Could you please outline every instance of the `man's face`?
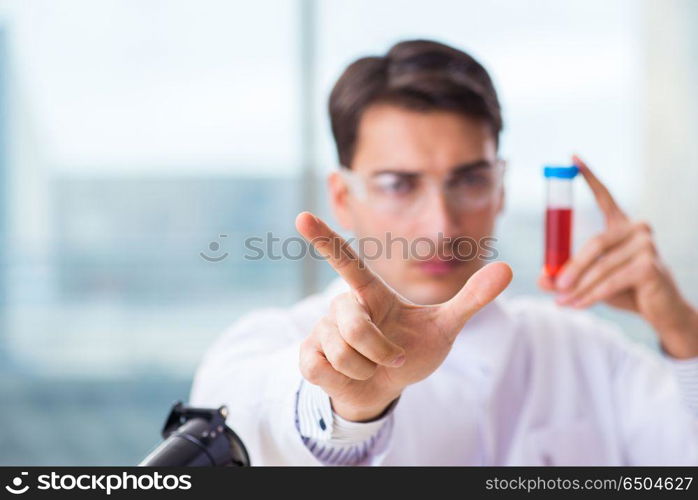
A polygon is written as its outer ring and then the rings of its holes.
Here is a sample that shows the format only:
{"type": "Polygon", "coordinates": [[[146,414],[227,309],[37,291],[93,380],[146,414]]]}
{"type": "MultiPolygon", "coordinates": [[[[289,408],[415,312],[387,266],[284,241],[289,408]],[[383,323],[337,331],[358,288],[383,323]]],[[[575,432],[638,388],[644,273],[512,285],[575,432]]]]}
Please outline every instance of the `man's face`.
{"type": "Polygon", "coordinates": [[[360,247],[366,257],[367,265],[403,296],[417,303],[432,304],[449,300],[482,264],[482,260],[472,256],[487,253],[486,249],[472,248],[472,244],[492,235],[496,217],[503,205],[503,191],[499,182],[494,189],[486,187],[494,179],[501,180],[501,171],[497,166],[495,138],[485,122],[450,112],[442,111],[418,112],[387,104],[370,106],[363,114],[359,125],[356,146],[349,180],[334,172],[329,179],[332,206],[340,223],[365,242],[360,247]]]}

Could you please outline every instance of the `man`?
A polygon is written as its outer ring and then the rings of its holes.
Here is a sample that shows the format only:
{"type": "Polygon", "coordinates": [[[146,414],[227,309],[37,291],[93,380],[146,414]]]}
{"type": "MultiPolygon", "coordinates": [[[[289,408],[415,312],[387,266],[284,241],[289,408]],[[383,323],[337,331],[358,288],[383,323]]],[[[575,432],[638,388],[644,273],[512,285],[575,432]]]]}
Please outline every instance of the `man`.
{"type": "Polygon", "coordinates": [[[324,293],[312,296],[289,309],[269,309],[251,313],[234,325],[208,352],[195,378],[191,404],[230,407],[230,422],[248,446],[254,464],[474,465],[479,464],[697,464],[698,456],[698,313],[682,296],[657,253],[649,227],[624,215],[606,188],[579,158],[573,158],[606,217],[606,229],[583,246],[554,281],[542,274],[539,286],[556,294],[556,303],[497,297],[511,279],[511,269],[501,261],[485,264],[483,255],[462,260],[457,241],[482,241],[491,235],[504,201],[497,147],[502,124],[496,92],[486,71],[469,54],[431,41],[410,41],[397,44],[384,56],[361,58],[348,67],[331,93],[329,108],[341,169],[329,176],[330,203],[340,224],[361,239],[388,242],[381,255],[364,262],[325,223],[306,211],[297,217],[296,228],[341,276],[324,293]],[[634,312],[646,320],[657,333],[663,352],[659,356],[627,342],[617,330],[585,313],[572,310],[601,302],[634,312]],[[426,244],[437,252],[413,251],[404,257],[395,245],[404,242],[426,244]]]}

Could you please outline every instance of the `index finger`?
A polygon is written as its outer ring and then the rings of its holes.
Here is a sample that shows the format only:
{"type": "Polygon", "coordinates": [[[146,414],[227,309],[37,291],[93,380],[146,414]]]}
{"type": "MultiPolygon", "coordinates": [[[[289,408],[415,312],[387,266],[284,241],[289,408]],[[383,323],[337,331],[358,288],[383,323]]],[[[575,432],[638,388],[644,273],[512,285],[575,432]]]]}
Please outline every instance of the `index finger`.
{"type": "Polygon", "coordinates": [[[345,240],[320,219],[309,212],[301,212],[296,219],[296,227],[300,234],[320,253],[351,288],[358,292],[382,287],[382,282],[376,275],[367,268],[365,264],[345,240]]]}
{"type": "Polygon", "coordinates": [[[596,176],[582,159],[578,156],[574,154],[573,159],[574,164],[578,167],[582,175],[589,186],[596,200],[606,219],[607,224],[618,219],[622,220],[626,219],[626,215],[618,205],[608,189],[596,176]]]}

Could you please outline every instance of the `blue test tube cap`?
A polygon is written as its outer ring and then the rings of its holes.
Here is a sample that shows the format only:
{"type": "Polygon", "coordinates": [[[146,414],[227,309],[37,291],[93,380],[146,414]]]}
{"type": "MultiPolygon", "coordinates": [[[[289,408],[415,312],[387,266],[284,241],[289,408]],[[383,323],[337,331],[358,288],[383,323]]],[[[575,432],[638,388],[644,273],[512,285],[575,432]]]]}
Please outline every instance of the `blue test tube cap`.
{"type": "Polygon", "coordinates": [[[579,170],[577,166],[566,166],[546,165],[544,168],[544,178],[552,178],[573,179],[578,174],[579,170]]]}

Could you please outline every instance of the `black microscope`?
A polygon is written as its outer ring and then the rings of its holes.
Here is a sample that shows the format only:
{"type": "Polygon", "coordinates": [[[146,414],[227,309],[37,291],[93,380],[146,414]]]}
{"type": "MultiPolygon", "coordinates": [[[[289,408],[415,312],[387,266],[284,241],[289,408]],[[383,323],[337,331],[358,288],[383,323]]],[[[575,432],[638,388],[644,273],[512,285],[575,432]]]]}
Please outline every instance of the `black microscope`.
{"type": "Polygon", "coordinates": [[[205,467],[222,466],[241,467],[250,465],[248,453],[242,441],[234,431],[226,426],[227,409],[224,405],[217,409],[209,409],[189,407],[178,401],[172,408],[163,428],[162,435],[164,441],[153,450],[139,465],[149,467],[187,466],[196,467],[205,467]]]}

